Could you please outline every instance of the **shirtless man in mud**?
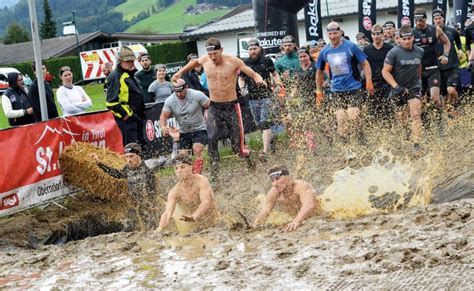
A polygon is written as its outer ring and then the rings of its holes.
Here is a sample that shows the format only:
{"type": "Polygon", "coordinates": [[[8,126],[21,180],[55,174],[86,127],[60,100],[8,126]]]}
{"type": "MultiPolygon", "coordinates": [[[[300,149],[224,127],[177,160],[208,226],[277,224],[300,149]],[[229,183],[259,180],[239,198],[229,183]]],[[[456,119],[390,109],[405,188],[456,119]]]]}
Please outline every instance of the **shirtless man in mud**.
{"type": "Polygon", "coordinates": [[[236,91],[236,87],[239,70],[254,80],[256,84],[265,85],[264,81],[260,75],[244,64],[244,62],[236,57],[222,54],[223,49],[219,40],[215,38],[209,38],[206,43],[207,55],[203,56],[198,59],[191,60],[188,64],[173,75],[172,80],[174,82],[180,78],[187,72],[201,65],[207,75],[210,97],[210,105],[208,113],[207,127],[208,135],[209,155],[211,159],[211,171],[212,179],[217,181],[219,172],[218,133],[224,130],[222,127],[227,127],[230,137],[233,151],[241,157],[245,158],[250,168],[254,168],[254,163],[250,158],[250,151],[244,145],[244,131],[240,106],[238,102],[236,91]]]}
{"type": "Polygon", "coordinates": [[[193,174],[192,160],[186,155],[178,155],[175,160],[175,172],[179,182],[169,191],[165,210],[161,217],[158,230],[164,230],[169,224],[177,203],[184,213],[180,219],[187,222],[195,222],[200,226],[210,226],[216,223],[220,215],[215,197],[207,178],[198,174],[193,174]]]}
{"type": "Polygon", "coordinates": [[[272,181],[272,189],[267,193],[264,206],[254,221],[254,226],[264,223],[272,210],[277,203],[281,204],[290,215],[295,216],[291,222],[280,229],[283,232],[289,232],[294,230],[303,223],[303,221],[318,213],[320,210],[320,206],[315,196],[316,194],[312,186],[308,183],[302,180],[295,180],[289,176],[289,173],[286,167],[282,166],[271,167],[269,171],[269,176],[272,181]]]}

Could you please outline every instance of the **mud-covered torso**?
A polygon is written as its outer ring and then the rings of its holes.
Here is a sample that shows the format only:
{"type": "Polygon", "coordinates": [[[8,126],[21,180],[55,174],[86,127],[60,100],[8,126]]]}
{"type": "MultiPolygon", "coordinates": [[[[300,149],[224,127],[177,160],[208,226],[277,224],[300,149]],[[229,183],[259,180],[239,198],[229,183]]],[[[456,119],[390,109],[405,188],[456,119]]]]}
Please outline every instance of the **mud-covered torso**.
{"type": "Polygon", "coordinates": [[[280,206],[290,214],[296,216],[299,211],[301,207],[301,202],[299,197],[294,191],[295,186],[293,183],[288,190],[284,192],[279,194],[276,201],[277,201],[277,206],[280,206]]]}

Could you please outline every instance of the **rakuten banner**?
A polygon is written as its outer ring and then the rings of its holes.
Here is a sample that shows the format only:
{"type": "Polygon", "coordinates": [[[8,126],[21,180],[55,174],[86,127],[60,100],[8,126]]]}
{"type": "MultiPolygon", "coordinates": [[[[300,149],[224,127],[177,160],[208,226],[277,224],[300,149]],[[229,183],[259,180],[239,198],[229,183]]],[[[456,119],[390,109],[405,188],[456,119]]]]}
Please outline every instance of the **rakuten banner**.
{"type": "Polygon", "coordinates": [[[122,137],[111,112],[99,112],[47,121],[35,124],[0,131],[0,159],[2,163],[0,170],[0,217],[39,205],[49,201],[73,193],[79,189],[66,185],[63,181],[59,163],[59,157],[65,147],[75,142],[87,142],[102,147],[106,147],[117,152],[123,152],[122,137]]]}

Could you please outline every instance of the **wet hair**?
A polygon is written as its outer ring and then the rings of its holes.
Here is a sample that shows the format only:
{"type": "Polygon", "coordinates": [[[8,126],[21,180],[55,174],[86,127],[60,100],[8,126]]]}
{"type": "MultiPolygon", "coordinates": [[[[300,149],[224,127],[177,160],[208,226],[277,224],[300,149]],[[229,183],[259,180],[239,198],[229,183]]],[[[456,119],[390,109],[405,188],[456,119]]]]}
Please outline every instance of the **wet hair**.
{"type": "Polygon", "coordinates": [[[219,39],[215,38],[209,38],[206,42],[205,46],[207,51],[219,50],[221,47],[221,43],[219,39]]]}
{"type": "Polygon", "coordinates": [[[404,24],[404,26],[403,24],[399,30],[399,33],[400,35],[405,34],[412,33],[413,31],[410,25],[406,24],[404,24]]]}
{"type": "Polygon", "coordinates": [[[274,166],[269,169],[268,174],[269,176],[276,175],[283,176],[283,175],[287,176],[289,175],[289,171],[288,170],[285,166],[281,165],[277,165],[279,166],[274,166]]]}
{"type": "Polygon", "coordinates": [[[188,62],[193,59],[197,59],[198,57],[199,56],[195,53],[191,53],[187,55],[186,60],[188,62]]]}
{"type": "Polygon", "coordinates": [[[173,161],[173,165],[184,164],[192,165],[192,161],[190,157],[188,155],[184,154],[178,154],[173,161]]]}

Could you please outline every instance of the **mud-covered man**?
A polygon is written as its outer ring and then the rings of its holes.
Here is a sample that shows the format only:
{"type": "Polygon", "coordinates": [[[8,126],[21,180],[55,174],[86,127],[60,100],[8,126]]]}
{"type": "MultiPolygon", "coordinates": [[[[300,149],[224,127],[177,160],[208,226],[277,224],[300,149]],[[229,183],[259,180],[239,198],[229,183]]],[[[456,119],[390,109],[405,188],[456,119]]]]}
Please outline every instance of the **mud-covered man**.
{"type": "Polygon", "coordinates": [[[285,166],[275,166],[270,169],[268,173],[272,183],[272,188],[266,195],[264,206],[254,221],[254,226],[264,223],[273,209],[278,204],[284,207],[287,213],[295,217],[290,223],[289,223],[281,228],[281,232],[287,232],[295,230],[298,227],[307,219],[313,216],[319,212],[320,206],[317,200],[315,191],[310,184],[302,180],[296,180],[289,176],[289,172],[285,166]]]}
{"type": "Polygon", "coordinates": [[[195,222],[198,226],[202,227],[211,226],[215,224],[220,216],[215,196],[207,178],[198,174],[193,174],[193,168],[191,159],[186,155],[178,155],[174,163],[175,173],[178,179],[178,183],[172,188],[168,194],[166,208],[160,219],[159,230],[165,229],[169,224],[177,205],[183,213],[179,219],[183,221],[191,223],[195,222]]]}
{"type": "MultiPolygon", "coordinates": [[[[126,227],[131,229],[142,228],[151,229],[156,228],[158,219],[155,214],[160,205],[164,204],[157,194],[157,187],[156,180],[153,169],[160,164],[150,165],[144,163],[140,156],[142,152],[141,146],[135,143],[130,143],[125,146],[124,151],[124,155],[127,161],[125,167],[119,170],[108,166],[100,162],[97,155],[92,154],[91,157],[97,161],[98,165],[104,172],[113,177],[119,179],[127,179],[128,184],[128,188],[133,209],[130,209],[129,216],[130,221],[126,227]]],[[[152,160],[149,164],[153,162],[152,160]]]]}

